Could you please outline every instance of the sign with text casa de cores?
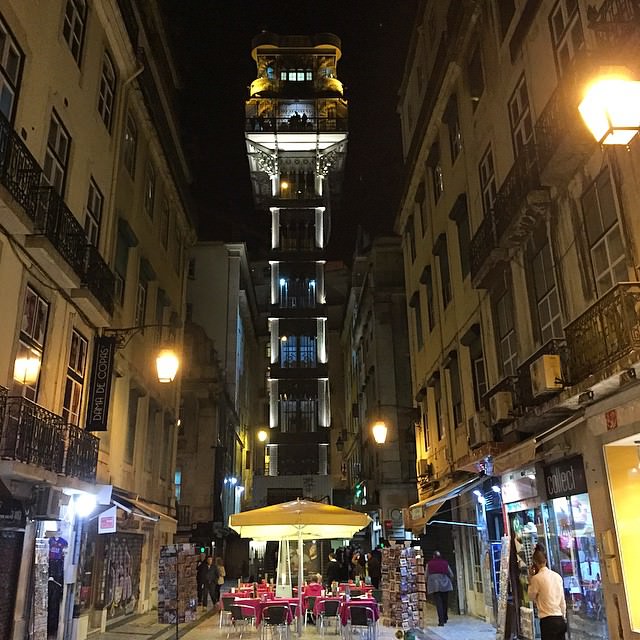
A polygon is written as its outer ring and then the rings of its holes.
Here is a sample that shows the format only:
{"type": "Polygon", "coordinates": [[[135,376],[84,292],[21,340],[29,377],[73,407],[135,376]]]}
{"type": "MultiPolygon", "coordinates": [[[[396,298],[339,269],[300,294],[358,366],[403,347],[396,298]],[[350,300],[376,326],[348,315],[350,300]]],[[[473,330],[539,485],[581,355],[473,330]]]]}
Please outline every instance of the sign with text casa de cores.
{"type": "Polygon", "coordinates": [[[90,431],[107,431],[108,417],[116,343],[115,336],[102,336],[95,339],[93,361],[89,389],[89,398],[86,417],[86,429],[90,431]]]}

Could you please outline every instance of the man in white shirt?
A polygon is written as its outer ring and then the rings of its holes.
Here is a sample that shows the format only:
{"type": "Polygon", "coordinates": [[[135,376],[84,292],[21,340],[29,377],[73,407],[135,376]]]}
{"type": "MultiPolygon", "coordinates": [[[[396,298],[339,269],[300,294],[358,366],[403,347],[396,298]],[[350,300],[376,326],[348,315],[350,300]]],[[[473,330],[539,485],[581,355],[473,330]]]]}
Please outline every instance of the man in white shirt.
{"type": "Polygon", "coordinates": [[[540,544],[536,546],[533,556],[533,564],[529,570],[529,582],[528,593],[529,597],[537,606],[542,640],[565,640],[566,626],[566,604],[562,577],[547,567],[547,557],[540,544]]]}

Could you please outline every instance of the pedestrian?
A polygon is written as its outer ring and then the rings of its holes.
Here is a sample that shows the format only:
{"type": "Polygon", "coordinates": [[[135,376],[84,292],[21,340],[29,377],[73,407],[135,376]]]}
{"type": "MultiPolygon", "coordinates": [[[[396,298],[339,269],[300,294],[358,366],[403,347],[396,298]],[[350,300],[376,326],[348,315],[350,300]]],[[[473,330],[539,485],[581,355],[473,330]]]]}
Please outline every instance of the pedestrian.
{"type": "Polygon", "coordinates": [[[377,555],[370,551],[367,555],[367,572],[370,579],[372,585],[374,589],[379,589],[381,577],[381,565],[377,555]]]}
{"type": "Polygon", "coordinates": [[[200,553],[200,558],[197,564],[196,572],[197,590],[197,596],[199,605],[205,606],[205,576],[207,567],[206,556],[204,553],[200,553]]]}
{"type": "Polygon", "coordinates": [[[566,604],[562,577],[547,567],[547,556],[542,546],[537,543],[533,555],[533,562],[529,570],[529,579],[528,596],[537,606],[542,640],[565,640],[567,627],[566,618],[566,604]]]}
{"type": "Polygon", "coordinates": [[[448,594],[453,590],[453,586],[452,582],[453,574],[448,562],[442,557],[439,551],[434,551],[432,559],[427,564],[427,592],[432,595],[438,616],[438,626],[444,626],[448,620],[448,594]]]}
{"type": "Polygon", "coordinates": [[[215,560],[215,564],[218,572],[218,575],[216,585],[216,598],[215,603],[219,602],[220,598],[220,594],[221,588],[225,581],[226,571],[224,566],[222,557],[218,556],[215,560]]]}
{"type": "Polygon", "coordinates": [[[327,591],[330,591],[334,582],[338,583],[340,579],[340,573],[341,569],[337,561],[334,553],[330,552],[328,557],[329,561],[325,570],[325,574],[324,581],[327,591]]]}
{"type": "Polygon", "coordinates": [[[218,573],[217,566],[214,564],[212,556],[208,556],[206,562],[206,566],[204,570],[204,581],[203,606],[206,608],[208,604],[208,598],[210,596],[214,606],[216,605],[216,592],[218,585],[218,573]]]}

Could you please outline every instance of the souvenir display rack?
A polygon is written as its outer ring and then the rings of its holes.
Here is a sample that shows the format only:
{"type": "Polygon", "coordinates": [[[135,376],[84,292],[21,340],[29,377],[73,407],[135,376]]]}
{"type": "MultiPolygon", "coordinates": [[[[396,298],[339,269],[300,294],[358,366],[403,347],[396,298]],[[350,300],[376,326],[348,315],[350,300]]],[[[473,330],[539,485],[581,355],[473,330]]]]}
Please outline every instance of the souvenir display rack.
{"type": "Polygon", "coordinates": [[[193,544],[164,545],[160,550],[158,584],[158,619],[159,623],[172,624],[188,622],[196,620],[197,602],[197,587],[196,570],[198,558],[193,544]]]}
{"type": "Polygon", "coordinates": [[[407,548],[397,545],[395,547],[384,548],[382,558],[382,624],[386,626],[397,627],[406,631],[413,628],[423,628],[425,624],[425,616],[424,605],[426,601],[426,591],[423,554],[419,548],[407,548]]]}

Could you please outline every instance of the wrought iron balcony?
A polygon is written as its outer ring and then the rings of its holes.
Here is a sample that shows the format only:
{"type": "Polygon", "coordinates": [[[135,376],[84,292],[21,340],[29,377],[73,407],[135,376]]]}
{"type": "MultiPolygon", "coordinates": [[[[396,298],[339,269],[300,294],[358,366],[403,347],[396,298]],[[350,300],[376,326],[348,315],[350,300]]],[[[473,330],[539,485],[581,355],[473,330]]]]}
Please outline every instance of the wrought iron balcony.
{"type": "Polygon", "coordinates": [[[64,201],[52,187],[41,187],[36,190],[36,203],[35,224],[36,232],[41,233],[47,237],[59,253],[73,269],[80,278],[84,275],[85,249],[87,239],[83,228],[67,206],[64,201]]]}
{"type": "Polygon", "coordinates": [[[245,131],[250,132],[271,133],[275,132],[284,133],[305,133],[346,132],[348,129],[348,119],[345,117],[311,117],[304,119],[300,117],[293,116],[289,117],[263,117],[260,116],[247,118],[245,124],[245,131]]]}
{"type": "Polygon", "coordinates": [[[640,6],[637,0],[605,0],[598,11],[596,16],[588,21],[588,27],[594,30],[598,46],[619,51],[632,38],[640,38],[640,6]]]}
{"type": "Polygon", "coordinates": [[[39,467],[55,473],[91,482],[95,482],[98,459],[99,439],[92,434],[76,426],[66,424],[62,417],[21,396],[8,396],[6,389],[0,387],[0,458],[18,461],[39,467]]]}
{"type": "Polygon", "coordinates": [[[4,419],[1,424],[0,441],[0,458],[15,460],[28,464],[34,465],[56,473],[63,473],[65,449],[65,424],[63,418],[49,411],[24,397],[8,396],[6,402],[6,409],[4,419]]]}
{"type": "Polygon", "coordinates": [[[115,277],[113,273],[94,245],[86,244],[84,248],[84,259],[82,276],[81,280],[83,285],[87,287],[109,314],[113,314],[114,304],[115,277]]]}
{"type": "Polygon", "coordinates": [[[507,259],[509,249],[523,244],[534,229],[544,217],[550,205],[549,191],[540,185],[540,181],[534,145],[527,145],[517,156],[511,169],[501,185],[496,197],[493,209],[486,215],[471,242],[471,275],[475,287],[482,288],[496,264],[507,259]]]}
{"type": "Polygon", "coordinates": [[[22,140],[13,129],[9,121],[0,111],[0,180],[14,198],[22,207],[30,219],[34,221],[36,214],[37,195],[36,189],[40,183],[42,172],[40,167],[22,140]]]}
{"type": "Polygon", "coordinates": [[[565,328],[568,351],[568,367],[571,384],[576,384],[584,380],[589,376],[611,365],[640,347],[640,283],[619,283],[594,303],[582,314],[565,328]]]}

